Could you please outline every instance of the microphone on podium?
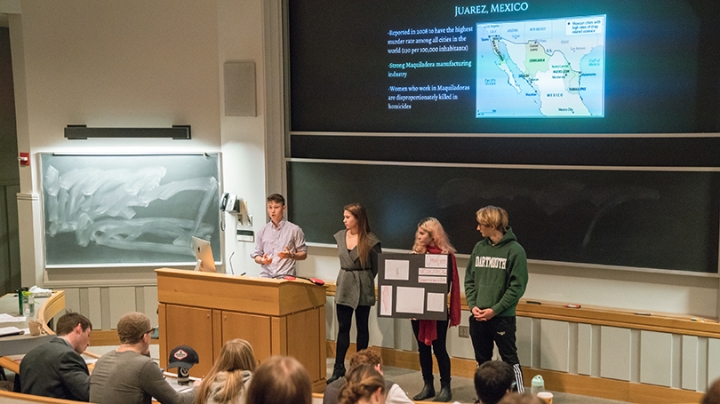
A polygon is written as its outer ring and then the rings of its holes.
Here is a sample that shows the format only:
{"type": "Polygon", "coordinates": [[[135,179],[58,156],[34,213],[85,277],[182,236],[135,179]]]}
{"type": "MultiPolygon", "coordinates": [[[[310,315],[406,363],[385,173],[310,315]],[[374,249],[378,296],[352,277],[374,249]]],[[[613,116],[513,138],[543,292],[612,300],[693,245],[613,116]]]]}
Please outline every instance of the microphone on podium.
{"type": "Polygon", "coordinates": [[[174,348],[169,355],[169,368],[178,367],[178,385],[186,385],[190,384],[189,371],[191,367],[199,362],[198,353],[192,348],[185,345],[181,345],[174,348]]]}
{"type": "Polygon", "coordinates": [[[306,280],[314,284],[319,286],[323,286],[325,283],[325,281],[321,279],[312,277],[313,278],[310,278],[302,277],[298,276],[287,275],[282,278],[285,280],[296,280],[297,278],[301,279],[306,280]]]}

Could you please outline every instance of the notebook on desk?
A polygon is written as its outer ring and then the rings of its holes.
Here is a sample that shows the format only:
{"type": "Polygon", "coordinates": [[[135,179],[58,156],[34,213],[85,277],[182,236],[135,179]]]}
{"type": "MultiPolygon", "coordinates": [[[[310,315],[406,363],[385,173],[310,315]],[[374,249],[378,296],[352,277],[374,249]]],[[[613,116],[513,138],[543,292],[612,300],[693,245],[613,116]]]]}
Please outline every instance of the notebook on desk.
{"type": "Polygon", "coordinates": [[[0,337],[19,335],[21,335],[25,334],[25,330],[12,326],[8,326],[10,327],[0,327],[0,337]]]}

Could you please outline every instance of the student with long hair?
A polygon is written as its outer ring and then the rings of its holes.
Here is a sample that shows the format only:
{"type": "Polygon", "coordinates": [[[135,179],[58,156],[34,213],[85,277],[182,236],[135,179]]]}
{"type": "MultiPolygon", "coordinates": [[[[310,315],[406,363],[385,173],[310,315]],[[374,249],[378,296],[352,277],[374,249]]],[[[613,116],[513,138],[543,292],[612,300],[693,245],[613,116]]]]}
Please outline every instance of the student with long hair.
{"type": "Polygon", "coordinates": [[[226,342],[220,351],[220,355],[207,375],[203,378],[198,390],[196,404],[245,404],[245,398],[248,384],[256,367],[256,363],[250,343],[242,339],[235,339],[226,342]]]}
{"type": "Polygon", "coordinates": [[[345,228],[334,235],[337,244],[341,270],[339,271],[337,279],[335,300],[337,317],[339,326],[336,349],[336,358],[333,373],[326,383],[330,384],[345,374],[345,356],[350,343],[350,330],[354,312],[357,330],[357,351],[367,349],[369,341],[368,321],[370,309],[375,303],[375,294],[374,279],[378,272],[377,257],[381,250],[380,242],[371,231],[366,211],[364,207],[357,202],[344,206],[343,221],[345,228]]]}
{"type": "Polygon", "coordinates": [[[419,254],[450,254],[451,268],[449,289],[450,295],[450,305],[448,319],[440,321],[436,320],[411,320],[412,328],[418,343],[419,358],[421,367],[424,386],[421,392],[412,398],[417,401],[424,400],[435,396],[433,370],[432,351],[434,351],[440,373],[441,389],[433,401],[440,402],[447,402],[452,400],[451,385],[451,364],[446,345],[448,328],[459,325],[461,320],[459,280],[456,261],[454,254],[455,250],[446,234],[442,225],[436,218],[429,217],[419,221],[412,253],[419,254]]]}
{"type": "Polygon", "coordinates": [[[373,365],[366,364],[360,365],[351,369],[347,376],[347,382],[340,392],[338,404],[385,404],[385,382],[383,376],[377,371],[373,365]]]}
{"type": "Polygon", "coordinates": [[[312,404],[312,385],[307,371],[303,365],[294,358],[285,356],[273,356],[257,367],[253,375],[252,381],[248,387],[246,404],[312,404]]]}

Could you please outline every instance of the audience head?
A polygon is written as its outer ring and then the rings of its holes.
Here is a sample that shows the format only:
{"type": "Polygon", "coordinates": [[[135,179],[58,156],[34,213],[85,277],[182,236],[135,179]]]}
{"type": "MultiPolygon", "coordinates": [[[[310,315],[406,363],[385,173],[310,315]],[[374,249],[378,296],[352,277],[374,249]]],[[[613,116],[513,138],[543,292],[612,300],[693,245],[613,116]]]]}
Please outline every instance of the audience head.
{"type": "Polygon", "coordinates": [[[223,386],[220,390],[214,393],[215,402],[230,403],[234,398],[239,396],[241,392],[245,387],[244,382],[244,371],[253,372],[256,367],[256,363],[250,343],[242,339],[235,339],[226,342],[222,348],[219,356],[208,374],[203,378],[198,390],[197,399],[197,404],[204,404],[217,377],[217,373],[225,372],[225,382],[223,386]]]}
{"type": "Polygon", "coordinates": [[[340,391],[338,400],[338,404],[354,404],[358,403],[365,404],[384,404],[385,400],[385,382],[383,377],[375,368],[372,364],[364,364],[351,368],[346,376],[347,382],[340,391]]]}
{"type": "Polygon", "coordinates": [[[252,381],[247,391],[246,404],[284,404],[288,403],[311,404],[312,400],[312,390],[310,378],[305,368],[295,358],[282,356],[273,356],[258,366],[253,374],[252,381]]]}
{"type": "Polygon", "coordinates": [[[476,393],[483,404],[497,404],[511,388],[512,384],[515,380],[512,366],[502,361],[494,361],[488,361],[479,366],[474,375],[474,382],[476,393]]]}
{"type": "Polygon", "coordinates": [[[382,363],[381,357],[374,352],[368,349],[364,349],[355,353],[350,359],[349,368],[351,369],[358,366],[363,365],[370,365],[374,367],[380,374],[383,374],[382,363]]]}
{"type": "Polygon", "coordinates": [[[476,216],[478,223],[487,225],[487,226],[500,231],[504,233],[509,224],[509,220],[507,212],[501,208],[490,205],[477,211],[476,216]]]}
{"type": "Polygon", "coordinates": [[[711,384],[702,400],[701,404],[720,404],[720,379],[717,379],[711,384]]]}
{"type": "Polygon", "coordinates": [[[67,340],[76,352],[83,353],[90,344],[90,335],[92,331],[92,324],[89,319],[79,313],[67,312],[58,319],[56,327],[56,334],[60,337],[62,337],[67,340]]]}
{"type": "Polygon", "coordinates": [[[439,220],[433,217],[428,217],[419,222],[416,234],[415,243],[412,250],[420,255],[426,253],[427,247],[429,245],[434,245],[441,249],[443,253],[455,253],[455,249],[451,244],[443,227],[439,220]],[[426,243],[420,239],[427,239],[426,243]]]}
{"type": "Polygon", "coordinates": [[[154,331],[149,318],[145,314],[137,312],[133,312],[124,315],[120,318],[117,324],[117,331],[121,345],[131,345],[142,344],[142,353],[146,355],[149,351],[149,346],[151,335],[154,331]]]}
{"type": "Polygon", "coordinates": [[[509,393],[505,395],[499,403],[500,404],[544,404],[544,402],[538,397],[534,395],[530,394],[509,393]]]}

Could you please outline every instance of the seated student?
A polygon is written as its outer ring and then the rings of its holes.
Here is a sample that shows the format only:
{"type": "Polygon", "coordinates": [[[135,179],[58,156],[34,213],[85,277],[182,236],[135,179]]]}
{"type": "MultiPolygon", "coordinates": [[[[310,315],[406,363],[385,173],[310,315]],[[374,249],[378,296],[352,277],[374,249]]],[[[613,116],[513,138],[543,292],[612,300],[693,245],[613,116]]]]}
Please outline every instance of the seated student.
{"type": "Polygon", "coordinates": [[[273,356],[258,366],[253,374],[252,381],[248,387],[246,404],[312,404],[312,388],[310,379],[306,369],[295,358],[282,356],[273,356]]]}
{"type": "Polygon", "coordinates": [[[476,392],[479,398],[479,402],[483,404],[497,404],[512,388],[515,377],[513,367],[505,362],[492,360],[485,362],[479,366],[474,375],[474,383],[476,392]]]}
{"type": "Polygon", "coordinates": [[[256,367],[256,363],[250,343],[242,339],[235,339],[225,343],[217,360],[209,372],[203,379],[198,389],[196,404],[245,404],[245,397],[252,373],[256,367]]]}
{"type": "Polygon", "coordinates": [[[20,389],[22,393],[70,400],[83,401],[89,401],[89,374],[87,365],[81,355],[90,344],[90,336],[92,329],[92,325],[89,319],[78,313],[66,313],[58,319],[56,329],[57,337],[44,344],[33,349],[24,356],[20,364],[20,373],[19,377],[20,389]]]}
{"type": "Polygon", "coordinates": [[[156,363],[149,357],[150,339],[154,329],[151,325],[150,320],[145,314],[135,312],[124,315],[118,320],[117,331],[121,344],[119,348],[104,355],[96,362],[90,381],[90,401],[99,404],[150,404],[153,397],[162,404],[190,404],[195,401],[196,389],[179,394],[164,378],[162,371],[156,363]]]}
{"type": "MultiPolygon", "coordinates": [[[[382,360],[379,355],[367,349],[365,349],[358,352],[351,357],[349,367],[352,369],[361,365],[372,365],[382,376],[383,372],[382,366],[382,360]]],[[[385,391],[387,392],[385,402],[391,404],[411,404],[414,402],[409,399],[405,392],[395,383],[385,380],[385,391]]],[[[348,381],[345,377],[341,377],[328,385],[324,393],[323,400],[323,404],[337,404],[340,391],[348,381]]]]}
{"type": "Polygon", "coordinates": [[[381,404],[385,403],[385,382],[382,375],[371,365],[365,364],[351,368],[346,376],[347,382],[340,391],[338,402],[340,404],[381,404]]]}

